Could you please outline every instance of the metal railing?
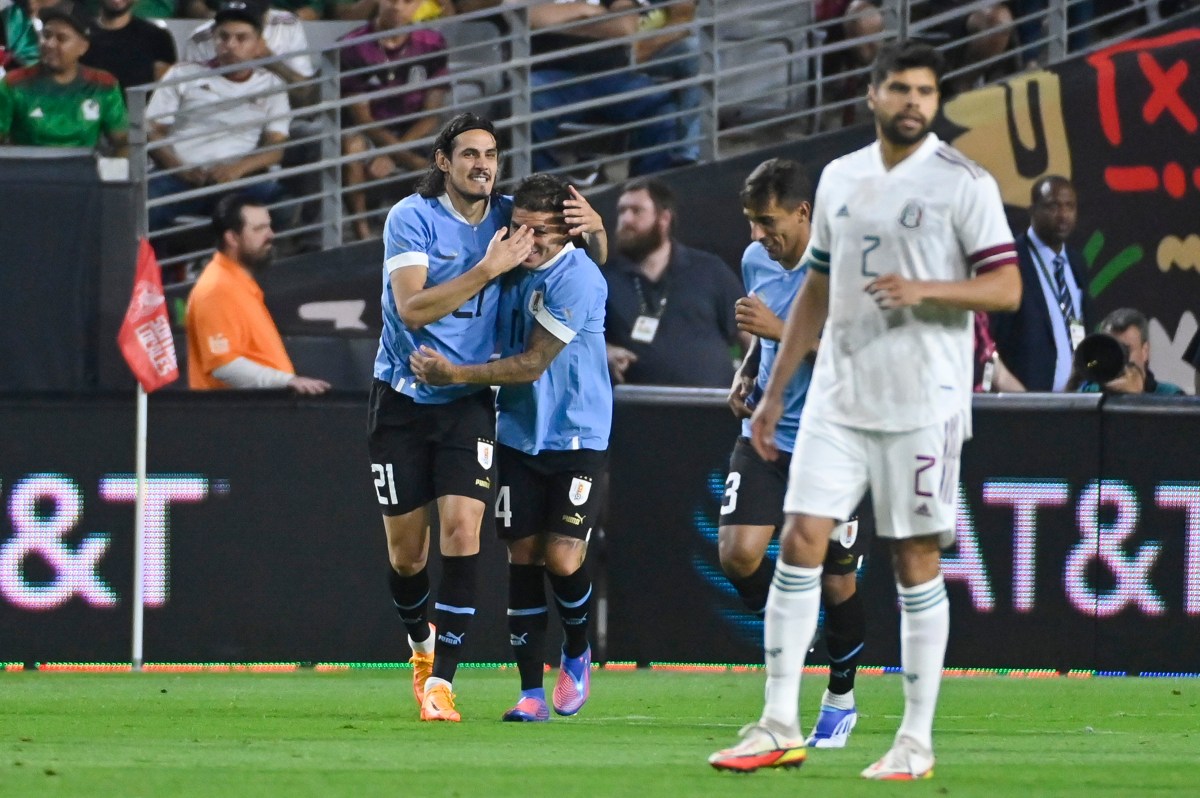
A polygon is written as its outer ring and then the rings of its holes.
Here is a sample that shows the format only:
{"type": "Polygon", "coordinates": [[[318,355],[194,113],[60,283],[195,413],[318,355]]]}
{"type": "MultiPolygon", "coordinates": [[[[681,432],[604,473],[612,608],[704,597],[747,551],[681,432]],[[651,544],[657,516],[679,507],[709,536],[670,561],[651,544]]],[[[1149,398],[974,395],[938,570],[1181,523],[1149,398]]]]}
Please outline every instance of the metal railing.
{"type": "MultiPolygon", "coordinates": [[[[443,33],[448,43],[449,74],[397,88],[343,97],[341,59],[343,42],[306,51],[320,65],[316,75],[288,89],[313,88],[317,101],[288,113],[292,137],[274,148],[286,152],[284,164],[265,173],[146,201],[147,210],[192,198],[212,197],[269,180],[283,181],[288,194],[272,206],[281,245],[288,250],[336,247],[349,240],[354,221],[380,222],[392,204],[410,191],[419,171],[403,170],[353,186],[375,201],[364,214],[348,213],[342,169],[365,155],[343,153],[344,139],[373,127],[345,123],[346,108],[353,104],[416,90],[443,90],[448,100],[438,112],[439,123],[462,110],[473,110],[495,120],[506,159],[501,187],[530,172],[539,156],[552,153],[560,163],[549,170],[567,175],[580,187],[625,178],[632,158],[688,149],[699,162],[712,162],[746,150],[869,119],[863,101],[869,66],[856,53],[895,36],[924,37],[953,55],[995,31],[970,29],[965,20],[995,4],[969,1],[937,14],[928,0],[882,0],[878,7],[883,33],[854,36],[846,25],[860,20],[815,20],[813,0],[669,0],[652,7],[657,15],[694,4],[694,17],[657,29],[642,8],[621,13],[639,19],[638,31],[616,40],[587,41],[552,54],[532,55],[536,36],[571,32],[587,22],[570,23],[552,29],[530,30],[529,11],[539,0],[519,3],[420,24],[443,33]],[[631,54],[622,68],[568,76],[539,90],[570,87],[603,77],[641,70],[658,77],[652,83],[605,96],[579,99],[564,106],[534,111],[532,75],[551,59],[593,53],[616,44],[631,54]],[[604,108],[649,97],[659,101],[690,90],[695,108],[667,103],[650,116],[620,123],[605,118],[604,108]],[[634,148],[631,134],[646,122],[672,120],[678,135],[670,142],[634,148]],[[680,33],[680,43],[657,57],[635,63],[632,54],[641,44],[665,33],[680,33]],[[535,122],[567,118],[552,140],[534,141],[535,122]]],[[[1133,0],[1121,10],[1093,15],[1091,0],[1014,0],[1012,28],[1027,36],[998,55],[953,65],[948,80],[985,81],[1022,69],[1026,60],[1049,65],[1073,53],[1092,50],[1158,22],[1157,3],[1133,0]]],[[[186,279],[210,251],[207,218],[183,216],[149,234],[169,278],[186,279]]],[[[184,170],[154,170],[149,167],[154,150],[187,143],[172,135],[150,142],[145,111],[149,93],[166,83],[128,89],[131,125],[131,175],[146,196],[147,181],[184,170]]],[[[372,150],[366,158],[406,149],[427,154],[434,140],[430,137],[372,150]]],[[[374,123],[389,126],[414,122],[424,112],[374,123]]],[[[296,55],[289,53],[250,63],[259,66],[296,55]]],[[[239,65],[213,71],[226,74],[247,67],[239,65]]],[[[396,34],[385,30],[366,38],[379,39],[396,34]]]]}

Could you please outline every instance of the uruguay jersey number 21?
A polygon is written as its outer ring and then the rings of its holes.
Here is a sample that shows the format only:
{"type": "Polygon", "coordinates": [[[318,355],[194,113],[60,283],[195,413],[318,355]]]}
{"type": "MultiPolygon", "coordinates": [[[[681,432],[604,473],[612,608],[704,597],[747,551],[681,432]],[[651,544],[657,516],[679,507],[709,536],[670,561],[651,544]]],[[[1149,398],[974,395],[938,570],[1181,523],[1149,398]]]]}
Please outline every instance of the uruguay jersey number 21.
{"type": "Polygon", "coordinates": [[[482,290],[474,297],[477,301],[474,311],[468,310],[457,310],[452,313],[453,317],[458,318],[474,318],[482,315],[484,298],[482,290]]]}

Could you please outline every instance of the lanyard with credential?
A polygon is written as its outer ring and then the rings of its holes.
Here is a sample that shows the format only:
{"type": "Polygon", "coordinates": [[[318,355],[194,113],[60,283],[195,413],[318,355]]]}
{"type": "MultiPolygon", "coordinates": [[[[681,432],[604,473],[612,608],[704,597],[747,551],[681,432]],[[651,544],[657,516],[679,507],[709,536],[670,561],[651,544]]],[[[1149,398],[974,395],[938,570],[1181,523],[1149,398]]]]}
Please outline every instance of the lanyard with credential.
{"type": "Polygon", "coordinates": [[[641,343],[651,344],[656,336],[657,330],[668,301],[668,278],[664,275],[660,283],[662,292],[656,308],[652,311],[647,299],[641,276],[634,274],[633,279],[634,286],[639,302],[639,313],[631,331],[631,340],[641,343]]]}
{"type": "MultiPolygon", "coordinates": [[[[1072,351],[1076,348],[1084,336],[1083,321],[1077,317],[1072,296],[1064,275],[1064,284],[1066,299],[1066,303],[1059,301],[1060,312],[1070,343],[1072,351]]],[[[1040,254],[1039,247],[1031,243],[1030,250],[1041,272],[1054,295],[1058,295],[1057,279],[1049,270],[1040,254]]],[[[1064,260],[1064,270],[1070,266],[1064,249],[1062,256],[1064,260]]]]}

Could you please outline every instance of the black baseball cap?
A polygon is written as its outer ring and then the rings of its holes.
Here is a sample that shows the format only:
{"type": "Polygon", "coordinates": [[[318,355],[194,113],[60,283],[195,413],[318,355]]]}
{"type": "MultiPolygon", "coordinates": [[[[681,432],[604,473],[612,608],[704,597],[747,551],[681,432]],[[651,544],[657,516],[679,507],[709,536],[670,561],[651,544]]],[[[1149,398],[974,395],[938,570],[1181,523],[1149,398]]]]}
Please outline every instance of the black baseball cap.
{"type": "Polygon", "coordinates": [[[226,21],[234,20],[247,22],[261,32],[263,27],[263,19],[265,8],[262,4],[253,0],[224,0],[218,5],[214,18],[214,24],[218,25],[226,21]]]}
{"type": "Polygon", "coordinates": [[[56,4],[42,8],[39,12],[38,16],[43,25],[54,20],[59,20],[68,24],[86,39],[90,40],[91,28],[91,19],[80,6],[71,0],[62,0],[56,4]]]}

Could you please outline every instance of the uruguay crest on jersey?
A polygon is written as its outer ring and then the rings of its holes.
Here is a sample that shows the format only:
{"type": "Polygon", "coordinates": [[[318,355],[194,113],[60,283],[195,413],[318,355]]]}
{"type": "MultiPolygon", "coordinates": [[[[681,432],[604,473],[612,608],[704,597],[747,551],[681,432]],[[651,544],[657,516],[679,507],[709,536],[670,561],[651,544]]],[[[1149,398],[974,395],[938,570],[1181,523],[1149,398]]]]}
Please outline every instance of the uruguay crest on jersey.
{"type": "Polygon", "coordinates": [[[573,506],[581,506],[587,502],[592,486],[591,480],[575,476],[572,480],[569,491],[569,498],[573,506]]]}
{"type": "Polygon", "coordinates": [[[483,469],[490,469],[493,461],[494,451],[494,443],[481,439],[477,439],[477,460],[483,469]]]}

